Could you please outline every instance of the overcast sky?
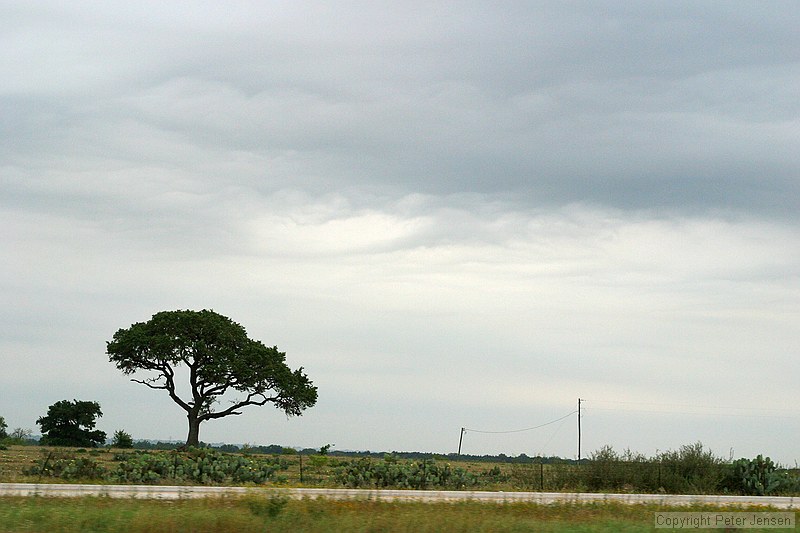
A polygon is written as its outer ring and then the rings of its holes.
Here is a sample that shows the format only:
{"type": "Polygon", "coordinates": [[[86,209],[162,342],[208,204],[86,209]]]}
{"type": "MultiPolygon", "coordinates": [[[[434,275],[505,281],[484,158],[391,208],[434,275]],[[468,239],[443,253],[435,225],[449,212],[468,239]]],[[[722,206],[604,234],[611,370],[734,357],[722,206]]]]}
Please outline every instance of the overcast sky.
{"type": "MultiPolygon", "coordinates": [[[[649,454],[700,441],[723,457],[765,454],[789,465],[800,459],[800,359],[800,13],[795,2],[0,2],[0,413],[11,427],[32,428],[50,404],[63,399],[97,400],[103,407],[100,430],[125,429],[136,438],[185,439],[186,419],[166,395],[131,382],[109,363],[104,347],[115,331],[163,310],[210,308],[244,325],[251,336],[286,352],[290,367],[302,366],[319,389],[318,405],[292,420],[269,406],[203,425],[203,441],[381,450],[456,451],[461,427],[487,431],[522,430],[566,416],[583,397],[583,456],[606,444],[649,454]]],[[[538,430],[502,434],[466,433],[463,452],[576,456],[575,415],[538,430]]]]}

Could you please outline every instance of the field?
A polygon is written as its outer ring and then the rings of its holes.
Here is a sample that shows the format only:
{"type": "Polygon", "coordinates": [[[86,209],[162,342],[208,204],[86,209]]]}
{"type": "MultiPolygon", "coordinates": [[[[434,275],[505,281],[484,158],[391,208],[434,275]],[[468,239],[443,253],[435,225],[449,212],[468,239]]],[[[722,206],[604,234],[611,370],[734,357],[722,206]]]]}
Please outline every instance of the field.
{"type": "Polygon", "coordinates": [[[464,490],[697,494],[800,495],[800,477],[796,470],[776,469],[768,459],[728,463],[710,455],[699,444],[687,446],[667,457],[655,460],[621,458],[608,451],[579,465],[572,463],[501,462],[467,461],[452,456],[405,459],[392,455],[377,457],[359,457],[331,455],[265,454],[246,452],[227,453],[207,448],[191,449],[187,452],[144,450],[54,448],[35,446],[13,446],[0,450],[0,482],[93,483],[171,485],[211,485],[285,487],[431,489],[464,490]]]}
{"type": "MultiPolygon", "coordinates": [[[[287,500],[279,498],[259,499],[246,497],[169,501],[145,500],[113,500],[105,498],[0,498],[0,533],[23,532],[69,533],[74,532],[152,532],[284,532],[467,532],[638,532],[653,531],[655,511],[740,511],[745,509],[701,506],[674,508],[622,504],[578,505],[494,504],[473,502],[459,503],[399,503],[368,501],[287,500]]],[[[764,507],[750,510],[765,511],[764,507]]]]}
{"type": "MultiPolygon", "coordinates": [[[[702,506],[671,508],[656,505],[492,503],[471,501],[456,503],[395,502],[363,500],[292,500],[280,494],[183,500],[143,500],[88,497],[68,499],[36,497],[30,498],[0,497],[0,532],[154,532],[291,531],[420,532],[451,531],[624,532],[653,531],[655,511],[721,511],[720,507],[702,506]]],[[[58,448],[31,446],[13,446],[0,452],[0,482],[58,482],[116,483],[119,472],[142,477],[150,484],[194,484],[278,487],[299,487],[386,486],[396,487],[398,483],[422,483],[425,488],[442,488],[467,482],[477,484],[466,488],[484,490],[550,490],[583,491],[591,480],[600,477],[631,493],[637,488],[631,484],[653,474],[652,465],[599,463],[589,466],[538,464],[491,463],[440,458],[436,460],[405,460],[390,456],[370,459],[322,455],[263,455],[196,450],[188,452],[58,448]],[[232,473],[231,465],[237,469],[245,468],[248,478],[232,473]],[[175,478],[177,471],[190,477],[175,478]]],[[[692,488],[719,476],[722,470],[701,468],[697,477],[689,479],[692,488]]],[[[658,481],[671,479],[669,469],[658,470],[658,481]]]]}
{"type": "MultiPolygon", "coordinates": [[[[64,479],[30,472],[32,467],[52,466],[60,461],[80,460],[94,463],[106,471],[112,471],[120,465],[122,457],[137,456],[137,451],[105,448],[97,449],[84,449],[30,446],[12,446],[5,450],[0,450],[0,482],[105,482],[91,476],[78,476],[71,479],[64,479]]],[[[308,456],[292,455],[218,454],[225,457],[244,457],[258,461],[268,461],[281,464],[274,476],[262,484],[269,486],[320,487],[341,487],[342,483],[336,479],[335,472],[348,465],[359,463],[359,458],[314,455],[308,456]]],[[[481,487],[488,490],[512,490],[512,485],[506,478],[511,466],[506,464],[494,465],[484,463],[463,461],[438,461],[442,465],[449,464],[478,476],[488,471],[496,474],[492,480],[483,476],[481,487]]],[[[141,455],[171,457],[176,453],[171,451],[148,451],[141,455]]],[[[184,484],[175,480],[151,482],[155,484],[184,484]]],[[[370,464],[383,464],[383,460],[371,459],[370,464]]],[[[228,481],[229,485],[250,485],[246,482],[240,483],[228,481]]],[[[413,463],[413,461],[397,461],[400,465],[413,463]]],[[[220,484],[212,480],[206,484],[220,484]]]]}

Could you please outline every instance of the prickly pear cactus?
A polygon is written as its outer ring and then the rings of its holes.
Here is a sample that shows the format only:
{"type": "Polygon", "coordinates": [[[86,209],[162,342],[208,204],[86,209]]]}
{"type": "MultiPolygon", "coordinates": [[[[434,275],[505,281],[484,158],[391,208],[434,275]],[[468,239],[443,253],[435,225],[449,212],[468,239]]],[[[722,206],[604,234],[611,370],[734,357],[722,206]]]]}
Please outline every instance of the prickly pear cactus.
{"type": "Polygon", "coordinates": [[[723,484],[726,489],[748,495],[756,495],[761,496],[773,494],[780,491],[793,490],[798,484],[798,480],[787,473],[778,472],[776,466],[770,458],[759,455],[754,459],[747,459],[743,458],[735,461],[730,465],[730,470],[723,484]]]}

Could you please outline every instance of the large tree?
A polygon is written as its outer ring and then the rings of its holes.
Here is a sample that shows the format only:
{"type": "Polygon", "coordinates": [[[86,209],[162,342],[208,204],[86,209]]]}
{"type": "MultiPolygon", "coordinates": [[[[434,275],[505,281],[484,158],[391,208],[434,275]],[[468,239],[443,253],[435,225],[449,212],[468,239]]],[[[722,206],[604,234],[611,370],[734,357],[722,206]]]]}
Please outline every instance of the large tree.
{"type": "Polygon", "coordinates": [[[293,371],[285,364],[285,353],[249,338],[244,328],[230,319],[210,310],[176,310],[156,313],[148,322],[132,324],[129,328],[117,331],[107,346],[108,358],[127,376],[143,371],[149,373],[151,377],[131,379],[153,389],[163,389],[187,414],[189,430],[186,445],[198,446],[200,424],[205,421],[240,414],[244,406],[272,403],[290,416],[300,415],[305,409],[314,405],[317,399],[317,389],[303,372],[303,367],[293,371]],[[176,382],[176,370],[179,366],[188,369],[188,393],[180,396],[176,382]],[[226,393],[233,394],[223,406],[218,406],[226,393]]]}
{"type": "Polygon", "coordinates": [[[50,406],[46,415],[39,418],[36,423],[41,426],[42,436],[39,444],[58,446],[94,447],[105,443],[106,433],[102,431],[93,429],[96,423],[96,418],[101,417],[102,413],[98,402],[62,400],[50,406]]]}

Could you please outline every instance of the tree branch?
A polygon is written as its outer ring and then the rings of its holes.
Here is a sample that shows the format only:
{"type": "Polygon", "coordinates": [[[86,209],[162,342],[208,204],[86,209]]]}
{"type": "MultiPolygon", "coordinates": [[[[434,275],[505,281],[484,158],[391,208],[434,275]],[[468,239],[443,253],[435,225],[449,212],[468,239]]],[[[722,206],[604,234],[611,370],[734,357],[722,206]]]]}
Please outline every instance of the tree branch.
{"type": "Polygon", "coordinates": [[[143,384],[153,389],[160,389],[167,390],[170,397],[173,401],[189,413],[191,406],[179,397],[175,391],[174,376],[174,371],[167,362],[151,369],[160,371],[162,374],[156,377],[143,380],[135,379],[131,379],[131,381],[143,384]],[[155,384],[163,378],[165,380],[165,384],[155,384]]]}
{"type": "Polygon", "coordinates": [[[206,390],[201,390],[203,396],[215,396],[223,393],[229,388],[239,383],[233,380],[228,382],[214,386],[206,390]]]}
{"type": "Polygon", "coordinates": [[[132,377],[131,381],[142,384],[150,388],[155,389],[167,389],[166,384],[158,385],[154,385],[155,382],[162,378],[160,377],[156,378],[152,378],[145,380],[133,379],[132,377]]]}
{"type": "Polygon", "coordinates": [[[199,417],[203,420],[215,419],[230,415],[238,415],[242,413],[235,411],[240,408],[249,405],[253,405],[262,406],[271,401],[275,401],[280,397],[267,397],[262,393],[250,393],[245,400],[235,402],[232,406],[225,410],[213,413],[207,413],[199,417]],[[261,400],[255,401],[252,399],[256,397],[261,397],[261,400]]]}

